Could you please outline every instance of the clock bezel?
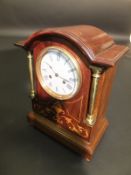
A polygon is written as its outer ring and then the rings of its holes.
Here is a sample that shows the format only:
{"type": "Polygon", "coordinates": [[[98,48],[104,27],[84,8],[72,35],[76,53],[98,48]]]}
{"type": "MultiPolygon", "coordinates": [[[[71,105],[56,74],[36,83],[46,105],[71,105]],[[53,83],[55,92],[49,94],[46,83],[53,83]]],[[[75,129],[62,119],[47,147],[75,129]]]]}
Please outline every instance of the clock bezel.
{"type": "Polygon", "coordinates": [[[72,98],[79,92],[82,82],[82,75],[79,64],[78,63],[77,59],[77,55],[72,54],[64,48],[62,48],[58,46],[49,46],[47,47],[42,50],[37,58],[36,63],[36,74],[40,84],[46,93],[53,97],[54,98],[58,99],[59,100],[67,100],[72,98]],[[77,72],[78,77],[77,86],[73,92],[67,95],[61,95],[57,93],[56,93],[49,88],[44,82],[41,72],[40,65],[41,67],[41,62],[43,58],[43,56],[47,53],[49,49],[55,49],[59,50],[64,53],[64,54],[68,56],[69,60],[70,58],[75,67],[77,72]]]}

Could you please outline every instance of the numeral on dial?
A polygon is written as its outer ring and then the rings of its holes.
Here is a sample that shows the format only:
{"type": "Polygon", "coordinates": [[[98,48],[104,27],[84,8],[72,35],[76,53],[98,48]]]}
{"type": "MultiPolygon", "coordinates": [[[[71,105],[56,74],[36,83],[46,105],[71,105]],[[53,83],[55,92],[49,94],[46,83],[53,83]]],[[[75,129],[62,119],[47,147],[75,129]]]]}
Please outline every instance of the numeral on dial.
{"type": "Polygon", "coordinates": [[[47,69],[46,68],[42,68],[42,71],[47,72],[47,69]]]}
{"type": "Polygon", "coordinates": [[[60,61],[60,52],[58,52],[57,55],[57,61],[60,61]]]}
{"type": "Polygon", "coordinates": [[[69,84],[67,84],[66,86],[70,91],[72,88],[73,87],[69,84]]]}
{"type": "Polygon", "coordinates": [[[55,88],[56,92],[58,92],[58,87],[55,88]]]}
{"type": "Polygon", "coordinates": [[[54,62],[53,61],[53,57],[50,53],[49,59],[50,57],[50,61],[54,62]]]}
{"type": "Polygon", "coordinates": [[[49,76],[47,75],[45,75],[44,78],[46,80],[48,80],[49,76]]]}
{"type": "Polygon", "coordinates": [[[73,68],[69,70],[68,69],[68,73],[76,71],[76,70],[77,69],[73,68]]]}
{"type": "Polygon", "coordinates": [[[75,82],[79,80],[75,78],[69,78],[70,81],[75,82]]]}
{"type": "Polygon", "coordinates": [[[49,86],[52,87],[52,82],[49,82],[49,86]]]}
{"type": "Polygon", "coordinates": [[[66,59],[65,63],[63,64],[65,65],[70,59],[66,59]]]}

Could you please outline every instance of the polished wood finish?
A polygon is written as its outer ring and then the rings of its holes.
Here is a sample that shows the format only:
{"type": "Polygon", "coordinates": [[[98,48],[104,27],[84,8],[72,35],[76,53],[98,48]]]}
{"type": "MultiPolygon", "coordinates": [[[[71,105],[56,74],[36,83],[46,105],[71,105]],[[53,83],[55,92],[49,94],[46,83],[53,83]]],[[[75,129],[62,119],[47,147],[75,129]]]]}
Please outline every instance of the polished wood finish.
{"type": "Polygon", "coordinates": [[[128,48],[122,45],[116,45],[113,40],[112,37],[105,32],[93,26],[87,25],[82,25],[78,26],[74,26],[54,28],[49,28],[41,30],[37,32],[30,36],[27,40],[18,42],[15,44],[21,47],[23,47],[28,50],[29,49],[31,48],[34,41],[36,41],[41,40],[43,37],[56,36],[59,38],[63,38],[66,40],[67,40],[78,47],[87,57],[88,54],[88,58],[91,63],[96,63],[107,66],[111,66],[115,65],[115,64],[128,49],[128,48]],[[104,58],[104,56],[107,52],[107,58],[104,58]]]}
{"type": "Polygon", "coordinates": [[[64,144],[68,147],[69,147],[76,152],[82,154],[85,159],[89,161],[90,161],[92,157],[96,147],[98,144],[106,129],[108,125],[108,123],[107,119],[105,119],[101,120],[101,126],[100,130],[96,133],[96,137],[92,142],[88,142],[88,140],[86,140],[76,135],[75,135],[71,132],[70,132],[62,127],[58,124],[53,122],[50,120],[46,118],[41,116],[34,112],[29,112],[31,113],[28,113],[27,117],[30,124],[38,129],[39,129],[43,132],[51,136],[56,140],[64,144]]]}
{"type": "Polygon", "coordinates": [[[32,53],[34,61],[34,70],[35,92],[36,94],[32,101],[33,112],[29,113],[28,116],[29,121],[36,127],[41,130],[57,139],[83,155],[90,161],[95,149],[106,129],[108,125],[108,122],[105,116],[108,100],[111,88],[112,82],[116,69],[116,63],[121,57],[128,49],[126,46],[120,45],[115,44],[111,36],[96,27],[83,25],[83,26],[64,27],[56,28],[52,28],[41,30],[30,36],[27,40],[15,44],[21,47],[32,53]],[[39,82],[37,77],[35,68],[36,62],[42,50],[50,46],[57,46],[63,48],[73,55],[80,67],[81,72],[82,76],[82,82],[81,87],[78,93],[72,98],[68,100],[57,100],[47,94],[41,86],[39,82]],[[91,126],[88,125],[86,120],[89,111],[89,107],[92,96],[91,94],[92,74],[91,66],[95,66],[97,68],[101,68],[102,72],[100,73],[99,78],[97,90],[95,93],[95,102],[93,105],[93,113],[96,118],[96,122],[91,126]]]}

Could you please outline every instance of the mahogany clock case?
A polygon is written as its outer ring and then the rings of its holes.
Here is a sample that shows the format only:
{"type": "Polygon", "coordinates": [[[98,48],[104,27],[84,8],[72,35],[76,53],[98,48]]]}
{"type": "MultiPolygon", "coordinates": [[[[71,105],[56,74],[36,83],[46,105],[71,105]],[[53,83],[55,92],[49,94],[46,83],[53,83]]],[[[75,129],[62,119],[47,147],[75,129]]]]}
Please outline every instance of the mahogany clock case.
{"type": "Polygon", "coordinates": [[[80,25],[78,26],[72,26],[56,28],[52,28],[41,30],[37,32],[30,36],[27,40],[16,43],[16,45],[20,46],[26,49],[28,54],[30,79],[31,89],[30,93],[32,98],[32,107],[34,112],[28,113],[28,118],[32,125],[39,129],[56,138],[61,142],[69,146],[78,152],[84,155],[87,160],[91,159],[95,149],[100,140],[104,133],[108,125],[108,121],[105,117],[108,99],[116,67],[117,62],[128,49],[128,47],[121,45],[117,45],[109,35],[103,31],[93,26],[87,25],[80,25]],[[81,71],[81,75],[82,79],[80,88],[77,94],[73,97],[69,99],[63,100],[57,100],[46,92],[41,85],[41,79],[39,80],[40,71],[38,71],[38,63],[41,53],[51,47],[60,48],[66,51],[72,55],[78,63],[81,71]]]}

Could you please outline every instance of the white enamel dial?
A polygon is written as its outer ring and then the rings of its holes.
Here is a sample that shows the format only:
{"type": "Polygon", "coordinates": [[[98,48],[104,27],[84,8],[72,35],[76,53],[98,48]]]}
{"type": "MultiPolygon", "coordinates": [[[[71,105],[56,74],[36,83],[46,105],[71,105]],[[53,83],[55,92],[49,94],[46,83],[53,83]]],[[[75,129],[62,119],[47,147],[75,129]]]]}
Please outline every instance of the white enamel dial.
{"type": "Polygon", "coordinates": [[[81,81],[81,75],[79,67],[77,62],[74,57],[67,52],[67,51],[57,47],[49,47],[41,53],[41,54],[36,65],[37,67],[36,66],[37,75],[41,85],[47,93],[57,99],[62,99],[60,100],[67,99],[68,99],[74,96],[78,91],[80,87],[81,81]]]}

